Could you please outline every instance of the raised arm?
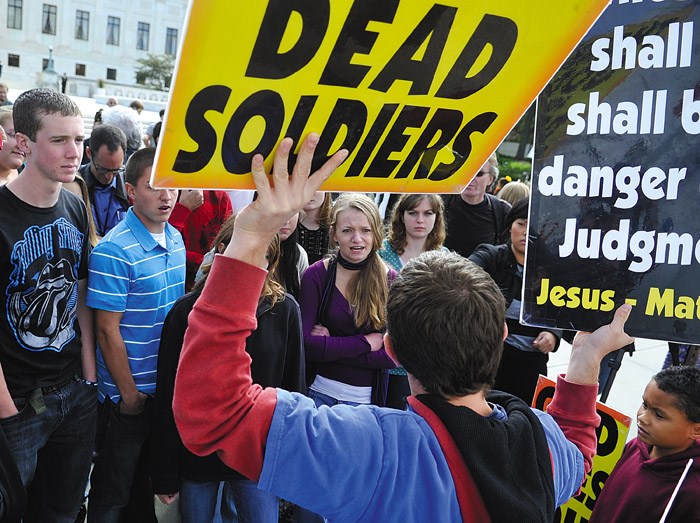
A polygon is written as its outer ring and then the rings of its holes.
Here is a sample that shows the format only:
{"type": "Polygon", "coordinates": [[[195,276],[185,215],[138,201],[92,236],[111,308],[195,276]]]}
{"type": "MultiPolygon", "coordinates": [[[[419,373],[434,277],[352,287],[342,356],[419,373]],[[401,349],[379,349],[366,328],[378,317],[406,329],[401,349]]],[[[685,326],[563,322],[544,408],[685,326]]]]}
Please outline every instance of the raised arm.
{"type": "Polygon", "coordinates": [[[595,429],[601,420],[596,412],[596,402],[598,373],[602,359],[609,353],[635,341],[624,332],[624,325],[631,311],[631,305],[625,304],[616,310],[612,323],[601,327],[592,333],[578,333],[573,343],[570,361],[566,375],[559,377],[554,397],[547,411],[556,421],[567,439],[573,443],[583,453],[586,473],[590,470],[597,444],[595,429]]]}
{"type": "Polygon", "coordinates": [[[347,156],[347,150],[338,152],[313,174],[309,176],[314,150],[318,142],[318,135],[312,134],[305,139],[290,179],[287,168],[292,139],[283,139],[276,152],[271,185],[265,172],[262,155],[254,155],[252,171],[259,198],[238,214],[232,238],[223,256],[217,256],[202,294],[191,312],[175,384],[173,407],[175,419],[184,444],[194,453],[202,455],[217,451],[224,462],[253,480],[258,480],[262,466],[265,442],[276,403],[276,391],[251,384],[250,359],[245,350],[245,339],[256,326],[255,312],[265,273],[262,268],[269,242],[281,227],[310,200],[314,193],[347,156]]]}

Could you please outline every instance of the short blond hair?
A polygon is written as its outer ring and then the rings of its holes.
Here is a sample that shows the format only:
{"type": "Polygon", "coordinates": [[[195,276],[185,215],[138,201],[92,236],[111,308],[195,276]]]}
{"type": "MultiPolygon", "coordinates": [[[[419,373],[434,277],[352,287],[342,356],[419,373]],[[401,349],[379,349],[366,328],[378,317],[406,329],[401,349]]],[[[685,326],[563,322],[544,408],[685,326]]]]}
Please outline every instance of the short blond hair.
{"type": "Polygon", "coordinates": [[[530,188],[525,183],[518,181],[513,181],[506,184],[498,193],[498,198],[507,202],[513,205],[523,198],[528,198],[530,194],[530,188]]]}

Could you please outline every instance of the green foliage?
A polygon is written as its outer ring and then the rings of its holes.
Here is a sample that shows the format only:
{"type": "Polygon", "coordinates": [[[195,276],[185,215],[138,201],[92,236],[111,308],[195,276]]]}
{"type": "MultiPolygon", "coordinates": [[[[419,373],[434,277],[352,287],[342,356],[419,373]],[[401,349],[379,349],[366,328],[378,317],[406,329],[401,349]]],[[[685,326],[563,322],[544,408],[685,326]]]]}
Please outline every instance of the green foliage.
{"type": "Polygon", "coordinates": [[[510,181],[526,181],[530,179],[531,173],[531,161],[521,161],[505,156],[499,155],[499,178],[510,176],[512,180],[510,181]]]}
{"type": "Polygon", "coordinates": [[[136,72],[136,82],[147,86],[147,87],[163,91],[168,90],[171,83],[173,73],[175,56],[169,55],[155,55],[149,54],[147,58],[142,58],[137,60],[139,66],[136,72]]]}

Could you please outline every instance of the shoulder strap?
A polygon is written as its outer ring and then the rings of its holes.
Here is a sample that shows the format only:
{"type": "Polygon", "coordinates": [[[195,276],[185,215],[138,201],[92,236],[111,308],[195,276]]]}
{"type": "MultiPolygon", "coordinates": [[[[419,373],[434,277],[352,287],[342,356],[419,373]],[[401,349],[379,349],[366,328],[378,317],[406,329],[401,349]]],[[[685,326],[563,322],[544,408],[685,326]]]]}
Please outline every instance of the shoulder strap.
{"type": "Polygon", "coordinates": [[[426,420],[435,434],[440,445],[451,472],[455,486],[463,522],[487,523],[491,521],[482,497],[454,441],[444,425],[433,411],[412,395],[406,399],[413,410],[426,420]]]}
{"type": "Polygon", "coordinates": [[[486,194],[486,199],[490,202],[494,217],[495,221],[497,242],[501,242],[501,235],[506,216],[508,211],[502,200],[495,196],[490,194],[486,194]]]}

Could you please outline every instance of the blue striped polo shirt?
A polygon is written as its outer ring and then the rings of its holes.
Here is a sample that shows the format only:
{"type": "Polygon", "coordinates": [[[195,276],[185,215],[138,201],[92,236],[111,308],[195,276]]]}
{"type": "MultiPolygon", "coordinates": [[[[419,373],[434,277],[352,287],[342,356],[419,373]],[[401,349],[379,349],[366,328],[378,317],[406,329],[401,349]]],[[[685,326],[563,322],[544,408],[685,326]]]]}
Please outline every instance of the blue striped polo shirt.
{"type": "MultiPolygon", "coordinates": [[[[131,372],[138,390],[149,395],[154,395],[156,387],[157,356],[163,323],[167,314],[177,299],[184,294],[186,251],[182,237],[176,229],[166,222],[165,231],[167,250],[158,243],[130,208],[125,219],[113,228],[98,244],[93,250],[89,260],[87,305],[96,309],[123,313],[120,324],[120,331],[125,344],[131,372]]],[[[98,390],[100,402],[108,395],[116,404],[121,396],[106,366],[98,344],[97,356],[98,390]]]]}

